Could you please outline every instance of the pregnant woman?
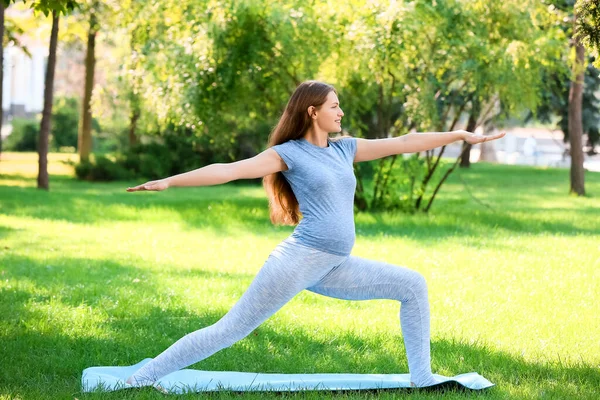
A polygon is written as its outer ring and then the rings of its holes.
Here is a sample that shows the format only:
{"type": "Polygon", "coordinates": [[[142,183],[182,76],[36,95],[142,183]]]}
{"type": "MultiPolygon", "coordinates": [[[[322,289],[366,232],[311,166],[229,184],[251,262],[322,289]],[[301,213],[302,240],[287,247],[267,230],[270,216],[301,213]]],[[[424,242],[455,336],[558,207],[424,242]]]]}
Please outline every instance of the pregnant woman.
{"type": "Polygon", "coordinates": [[[401,303],[400,320],[407,356],[412,386],[426,387],[437,383],[430,366],[430,319],[427,286],[422,274],[404,267],[350,255],[355,239],[353,205],[356,183],[352,163],[372,160],[396,154],[422,152],[460,140],[475,144],[504,137],[504,133],[488,136],[477,135],[465,131],[413,133],[398,137],[381,139],[361,139],[348,136],[329,138],[330,133],[340,132],[343,114],[335,88],[319,81],[308,81],[299,85],[292,95],[278,123],[270,135],[267,149],[254,157],[231,163],[216,163],[192,171],[133,187],[126,191],[160,191],[172,187],[217,185],[240,179],[262,178],[269,199],[270,215],[272,223],[296,225],[295,231],[273,250],[248,288],[235,305],[218,321],[184,336],[128,378],[127,383],[133,386],[152,385],[163,376],[200,361],[244,338],[304,289],[323,295],[346,300],[393,299],[401,303]]]}

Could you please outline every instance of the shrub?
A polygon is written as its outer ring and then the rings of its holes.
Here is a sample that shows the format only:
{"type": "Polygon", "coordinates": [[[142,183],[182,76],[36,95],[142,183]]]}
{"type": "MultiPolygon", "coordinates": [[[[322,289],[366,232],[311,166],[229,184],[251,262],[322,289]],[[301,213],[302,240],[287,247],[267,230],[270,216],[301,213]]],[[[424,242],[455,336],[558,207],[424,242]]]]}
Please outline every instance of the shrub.
{"type": "Polygon", "coordinates": [[[95,157],[95,162],[86,161],[76,164],[75,169],[76,176],[80,179],[94,181],[102,181],[125,180],[132,179],[135,174],[125,168],[118,162],[112,160],[105,156],[99,155],[95,157]]]}
{"type": "Polygon", "coordinates": [[[91,171],[93,168],[93,164],[89,161],[84,161],[74,165],[74,167],[75,173],[78,179],[85,180],[91,180],[91,171]]]}
{"type": "Polygon", "coordinates": [[[210,143],[210,137],[195,137],[180,131],[179,135],[168,131],[161,136],[153,136],[154,143],[139,143],[133,146],[125,152],[115,154],[114,161],[99,156],[94,163],[76,165],[76,174],[79,179],[95,180],[118,179],[145,179],[152,180],[159,179],[196,169],[209,164],[219,162],[230,162],[235,155],[233,150],[228,154],[215,155],[210,143]]]}
{"type": "Polygon", "coordinates": [[[177,157],[171,153],[171,150],[164,145],[157,143],[151,143],[147,144],[139,144],[134,146],[126,153],[122,156],[118,157],[118,161],[124,168],[133,172],[138,176],[150,179],[160,179],[172,174],[174,167],[174,157],[177,157]]]}
{"type": "Polygon", "coordinates": [[[12,132],[6,139],[4,143],[5,150],[10,151],[37,151],[39,136],[40,122],[37,120],[14,118],[12,122],[12,132]]]}
{"type": "Polygon", "coordinates": [[[50,148],[54,151],[58,151],[62,147],[68,147],[77,148],[78,144],[79,115],[80,111],[78,98],[72,97],[65,97],[61,96],[54,99],[52,117],[50,148]]]}
{"type": "Polygon", "coordinates": [[[121,165],[104,156],[97,156],[95,162],[96,160],[96,165],[92,169],[91,174],[92,180],[97,181],[122,180],[130,179],[134,176],[121,165]]]}

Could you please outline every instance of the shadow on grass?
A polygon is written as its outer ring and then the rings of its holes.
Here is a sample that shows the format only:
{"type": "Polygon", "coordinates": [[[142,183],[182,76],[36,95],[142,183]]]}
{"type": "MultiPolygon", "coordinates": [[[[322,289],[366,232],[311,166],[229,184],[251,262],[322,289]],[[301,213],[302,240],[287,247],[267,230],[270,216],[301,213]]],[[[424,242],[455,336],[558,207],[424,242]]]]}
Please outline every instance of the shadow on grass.
{"type": "Polygon", "coordinates": [[[249,190],[254,190],[257,186],[227,185],[197,188],[175,188],[162,193],[148,192],[129,193],[125,191],[126,183],[92,183],[59,177],[49,192],[30,187],[22,187],[0,186],[0,208],[3,214],[28,217],[45,220],[67,221],[72,223],[91,224],[102,222],[137,222],[159,211],[171,212],[178,216],[180,222],[192,229],[210,229],[215,235],[228,236],[247,231],[257,234],[276,234],[282,230],[291,231],[292,227],[276,227],[271,224],[268,214],[268,202],[266,198],[249,197],[243,194],[249,190]],[[114,189],[119,185],[119,190],[114,189]]]}
{"type": "MultiPolygon", "coordinates": [[[[165,398],[151,389],[99,394],[80,394],[81,371],[86,367],[104,365],[131,365],[147,357],[154,357],[185,334],[217,322],[228,310],[190,312],[183,307],[160,302],[160,298],[167,298],[166,289],[153,280],[131,284],[139,270],[113,262],[85,260],[88,265],[77,267],[77,259],[71,259],[67,267],[58,266],[48,269],[46,263],[23,258],[9,260],[6,278],[18,282],[2,289],[0,344],[1,354],[8,356],[0,372],[0,396],[31,398],[60,398],[119,399],[127,396],[136,397],[165,398]],[[156,300],[152,304],[140,303],[144,298],[156,300]]],[[[203,370],[278,373],[407,373],[407,367],[400,330],[390,337],[365,335],[342,329],[332,337],[318,338],[311,332],[294,325],[273,326],[272,322],[260,326],[245,339],[192,366],[203,370]],[[400,357],[385,350],[385,341],[397,342],[400,357]]],[[[600,371],[590,366],[553,364],[527,361],[519,357],[478,344],[467,344],[451,339],[437,339],[432,343],[433,368],[435,372],[452,375],[476,371],[498,386],[482,393],[488,398],[511,398],[538,397],[563,398],[593,398],[600,384],[600,371]]],[[[438,397],[440,393],[391,389],[374,391],[379,396],[398,393],[425,398],[438,397]]],[[[328,393],[332,397],[372,398],[374,392],[345,391],[328,393]]],[[[243,398],[279,398],[282,394],[262,392],[258,394],[243,394],[243,398]]],[[[473,397],[473,392],[451,391],[443,392],[446,397],[473,397]]],[[[219,398],[237,393],[226,392],[206,395],[219,398]]],[[[321,398],[326,394],[321,392],[314,398],[321,398]]]]}
{"type": "MultiPolygon", "coordinates": [[[[0,225],[0,239],[4,238],[8,236],[17,232],[22,231],[19,229],[13,229],[15,228],[0,225]]],[[[3,248],[8,249],[4,246],[2,246],[1,245],[0,250],[3,248]]]]}
{"type": "Polygon", "coordinates": [[[41,261],[25,256],[19,256],[8,254],[3,257],[5,268],[3,279],[15,279],[23,285],[32,286],[32,302],[43,302],[58,297],[67,305],[76,306],[83,304],[94,306],[97,302],[106,300],[108,297],[135,287],[137,293],[154,293],[157,287],[157,283],[147,280],[135,281],[140,275],[140,269],[130,266],[125,266],[111,260],[99,260],[83,258],[66,258],[48,259],[41,261]]]}
{"type": "MultiPolygon", "coordinates": [[[[530,234],[557,233],[570,236],[592,236],[600,234],[600,229],[596,227],[585,228],[566,221],[555,221],[543,220],[542,211],[528,209],[518,210],[524,214],[531,213],[529,216],[515,217],[510,212],[491,212],[467,213],[455,212],[451,215],[443,215],[435,216],[435,220],[429,219],[425,216],[414,218],[409,217],[401,220],[387,213],[368,213],[372,222],[362,222],[355,225],[361,236],[378,236],[384,233],[388,236],[405,236],[436,240],[460,236],[479,236],[484,232],[508,231],[513,233],[530,234]]],[[[576,210],[567,210],[563,208],[545,210],[543,212],[570,213],[573,221],[587,221],[598,218],[600,208],[588,207],[582,207],[576,210]]]]}
{"type": "MultiPolygon", "coordinates": [[[[60,301],[66,305],[75,306],[84,305],[94,307],[120,298],[122,302],[131,296],[131,302],[137,301],[133,296],[146,295],[159,298],[161,284],[158,277],[150,271],[131,265],[127,266],[109,259],[94,259],[70,257],[62,257],[41,261],[25,256],[5,254],[2,259],[3,264],[2,279],[14,279],[22,284],[31,284],[33,288],[30,296],[32,301],[37,302],[49,301],[53,297],[60,297],[60,301]]],[[[252,279],[253,275],[241,273],[207,271],[197,268],[187,271],[169,269],[169,265],[164,265],[170,276],[178,275],[184,278],[215,278],[235,281],[252,279]]],[[[36,246],[30,246],[29,251],[36,251],[36,246]]],[[[137,312],[133,308],[132,313],[137,312]]]]}

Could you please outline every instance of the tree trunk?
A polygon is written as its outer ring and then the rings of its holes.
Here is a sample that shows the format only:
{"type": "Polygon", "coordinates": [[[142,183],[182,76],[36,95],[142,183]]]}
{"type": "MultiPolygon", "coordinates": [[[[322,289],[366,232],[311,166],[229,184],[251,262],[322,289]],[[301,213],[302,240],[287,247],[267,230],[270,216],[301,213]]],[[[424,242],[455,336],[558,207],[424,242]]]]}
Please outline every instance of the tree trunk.
{"type": "Polygon", "coordinates": [[[139,107],[135,106],[132,106],[133,110],[131,112],[130,116],[129,139],[129,146],[130,148],[137,144],[137,138],[136,134],[137,122],[140,116],[140,112],[139,107]]]}
{"type": "Polygon", "coordinates": [[[95,65],[96,61],[95,56],[95,41],[97,33],[97,22],[94,10],[92,8],[90,15],[90,22],[85,63],[85,80],[84,95],[82,107],[82,115],[80,128],[78,138],[78,147],[80,162],[88,161],[92,146],[91,128],[92,122],[91,103],[94,81],[95,65]]]}
{"type": "Polygon", "coordinates": [[[0,1],[0,156],[3,149],[2,135],[3,117],[3,106],[2,108],[3,100],[3,74],[4,60],[3,53],[4,49],[3,46],[4,30],[5,32],[4,22],[5,10],[4,3],[0,1]]]}
{"type": "Polygon", "coordinates": [[[49,49],[49,54],[45,78],[44,99],[44,104],[40,129],[38,146],[39,160],[39,166],[37,182],[39,189],[49,190],[47,162],[48,146],[49,135],[51,123],[53,96],[54,75],[55,71],[57,47],[59,23],[59,13],[56,11],[52,11],[52,25],[49,49]]]}
{"type": "MultiPolygon", "coordinates": [[[[460,168],[470,168],[470,153],[472,145],[464,141],[463,142],[462,147],[462,151],[460,161],[460,168]]],[[[478,115],[477,107],[474,106],[470,113],[466,129],[469,132],[473,132],[476,128],[477,119],[478,115]]]]}
{"type": "Polygon", "coordinates": [[[483,142],[480,144],[481,148],[481,151],[479,160],[482,161],[494,163],[497,163],[498,161],[496,154],[495,145],[495,141],[491,141],[489,142],[483,142]]]}
{"type": "MultiPolygon", "coordinates": [[[[581,196],[585,195],[584,180],[583,158],[582,137],[583,133],[582,120],[582,108],[583,90],[585,67],[584,69],[585,57],[585,49],[578,39],[574,38],[576,57],[575,67],[576,77],[575,81],[571,83],[569,95],[568,116],[569,136],[571,157],[570,178],[570,192],[581,196]]],[[[574,29],[578,29],[576,23],[574,29]]]]}

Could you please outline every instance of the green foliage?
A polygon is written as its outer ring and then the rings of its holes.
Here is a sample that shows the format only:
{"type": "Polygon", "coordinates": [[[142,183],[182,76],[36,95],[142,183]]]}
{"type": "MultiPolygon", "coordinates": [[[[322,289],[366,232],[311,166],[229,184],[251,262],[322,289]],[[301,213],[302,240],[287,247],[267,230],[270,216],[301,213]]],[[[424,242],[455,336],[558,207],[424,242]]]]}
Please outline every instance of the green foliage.
{"type": "Polygon", "coordinates": [[[114,161],[107,157],[102,155],[96,155],[94,161],[86,161],[75,164],[75,172],[77,177],[82,180],[97,181],[107,181],[132,179],[135,175],[133,173],[122,166],[121,163],[114,161]]]}
{"type": "MultiPolygon", "coordinates": [[[[568,143],[569,139],[568,106],[571,81],[568,75],[549,71],[544,73],[546,85],[546,89],[543,93],[542,99],[535,112],[530,112],[526,120],[535,118],[542,122],[547,123],[552,122],[554,116],[558,116],[556,127],[564,133],[564,141],[568,143]]],[[[598,136],[598,127],[600,124],[600,100],[596,94],[600,89],[600,71],[593,64],[594,59],[590,58],[584,77],[582,108],[583,133],[587,135],[590,154],[594,153],[594,147],[600,143],[600,139],[598,136]]]]}
{"type": "Polygon", "coordinates": [[[426,173],[425,160],[416,153],[405,158],[401,156],[391,157],[382,162],[383,166],[375,171],[374,182],[381,181],[385,182],[377,187],[379,191],[375,193],[372,204],[373,210],[398,210],[410,213],[417,211],[415,205],[415,200],[420,194],[420,186],[416,184],[426,173]]]}
{"type": "MultiPolygon", "coordinates": [[[[502,2],[482,0],[470,2],[448,1],[439,2],[419,1],[412,2],[378,3],[357,10],[340,5],[336,11],[343,40],[340,44],[339,54],[357,54],[357,57],[336,58],[340,63],[332,73],[342,84],[342,102],[349,104],[346,119],[350,124],[350,131],[372,138],[383,138],[403,135],[410,131],[442,131],[456,129],[456,124],[470,114],[481,124],[497,118],[500,111],[507,115],[537,105],[545,83],[541,77],[541,71],[564,68],[560,59],[564,37],[562,31],[554,27],[556,17],[534,1],[512,1],[502,2]]],[[[428,152],[423,163],[427,173],[416,174],[419,169],[410,169],[423,180],[415,182],[411,195],[416,195],[414,208],[428,209],[432,201],[422,202],[429,185],[437,192],[444,179],[438,170],[443,148],[437,153],[428,152]]],[[[387,164],[383,162],[376,167],[376,175],[374,197],[383,196],[380,200],[369,202],[359,198],[359,206],[397,203],[392,194],[397,190],[384,185],[395,185],[396,179],[388,178],[387,164]]]]}
{"type": "Polygon", "coordinates": [[[12,18],[5,15],[4,26],[4,36],[2,39],[2,43],[5,48],[11,45],[16,47],[20,49],[25,54],[29,57],[31,57],[28,47],[23,43],[23,39],[25,31],[25,29],[12,18]]]}
{"type": "MultiPolygon", "coordinates": [[[[562,58],[565,68],[549,68],[542,71],[544,86],[539,103],[535,109],[527,114],[526,121],[535,118],[541,122],[548,123],[552,121],[554,117],[559,117],[556,125],[564,134],[564,141],[569,142],[568,115],[569,93],[573,77],[572,72],[568,67],[575,68],[571,41],[569,46],[564,45],[562,58]]],[[[555,23],[565,36],[580,40],[592,51],[594,47],[589,40],[596,34],[597,13],[595,1],[554,0],[549,2],[549,9],[555,16],[555,23]]],[[[593,56],[588,59],[584,76],[582,113],[583,131],[587,136],[590,155],[596,152],[594,148],[600,142],[598,127],[600,120],[600,101],[596,94],[600,86],[600,81],[597,61],[593,56]]],[[[598,54],[593,50],[592,54],[598,54]]]]}
{"type": "Polygon", "coordinates": [[[590,51],[595,58],[594,64],[596,68],[600,68],[600,56],[599,52],[600,48],[600,2],[597,0],[577,0],[575,7],[576,22],[577,26],[575,37],[578,40],[590,51]]]}
{"type": "Polygon", "coordinates": [[[485,1],[464,2],[450,1],[438,2],[418,1],[411,3],[397,2],[393,4],[382,3],[357,10],[340,8],[340,24],[345,40],[341,52],[361,56],[342,59],[343,67],[338,68],[337,76],[343,87],[352,87],[363,81],[360,93],[364,94],[366,87],[372,93],[365,98],[373,104],[361,106],[376,122],[378,137],[401,135],[412,128],[422,131],[447,129],[449,123],[465,109],[455,107],[451,97],[460,96],[470,102],[475,100],[482,105],[499,99],[510,111],[536,106],[543,82],[540,78],[541,66],[557,66],[560,57],[564,35],[552,25],[554,21],[542,7],[534,2],[507,2],[485,1]]]}
{"type": "Polygon", "coordinates": [[[51,130],[50,148],[57,152],[62,147],[71,147],[76,149],[78,144],[78,136],[79,114],[80,110],[78,97],[68,97],[61,96],[53,98],[53,106],[51,130]]]}
{"type": "Polygon", "coordinates": [[[81,163],[77,164],[76,176],[80,179],[95,180],[120,180],[133,178],[144,179],[159,179],[196,169],[208,164],[226,161],[208,150],[210,145],[201,140],[213,140],[205,137],[197,138],[190,135],[176,134],[172,131],[160,137],[154,137],[150,143],[139,143],[122,152],[116,152],[112,159],[106,156],[96,155],[96,162],[81,163]]]}
{"type": "MultiPolygon", "coordinates": [[[[420,196],[424,196],[429,201],[431,193],[424,193],[421,183],[429,171],[426,158],[416,154],[392,156],[378,160],[362,163],[356,165],[357,174],[361,181],[368,182],[364,187],[359,186],[356,194],[357,198],[356,204],[361,211],[369,210],[374,211],[399,211],[412,214],[420,210],[417,206],[416,201],[420,196]]],[[[443,168],[434,171],[434,180],[439,179],[443,168]]],[[[445,167],[448,161],[441,160],[441,166],[445,167]]]]}
{"type": "MultiPolygon", "coordinates": [[[[31,8],[42,13],[47,16],[51,13],[55,12],[59,14],[65,15],[74,10],[78,5],[77,1],[73,0],[36,0],[31,2],[31,8]]],[[[25,0],[23,1],[26,3],[29,1],[25,0]]]]}
{"type": "MultiPolygon", "coordinates": [[[[25,4],[29,3],[31,8],[36,11],[40,11],[46,16],[53,12],[53,11],[63,15],[67,14],[75,9],[78,5],[77,0],[22,0],[25,4]]],[[[17,3],[19,0],[1,0],[5,7],[7,7],[12,3],[17,3]]]]}
{"type": "MultiPolygon", "coordinates": [[[[115,124],[112,120],[106,119],[102,121],[102,129],[97,131],[93,137],[93,152],[101,154],[110,153],[120,153],[125,151],[129,148],[128,137],[128,129],[119,124],[115,124]]],[[[94,117],[93,122],[97,121],[94,117]]]]}
{"type": "Polygon", "coordinates": [[[38,120],[15,118],[12,121],[12,131],[3,144],[6,151],[37,151],[39,136],[40,123],[38,120]]]}
{"type": "Polygon", "coordinates": [[[152,143],[143,145],[135,145],[124,157],[119,159],[121,164],[126,168],[134,172],[137,176],[144,177],[151,179],[157,179],[166,177],[173,174],[174,168],[174,155],[168,147],[158,143],[152,143]]]}
{"type": "MultiPolygon", "coordinates": [[[[164,138],[172,132],[181,137],[206,161],[229,162],[251,152],[240,147],[259,152],[296,84],[307,79],[322,79],[338,87],[345,114],[345,128],[354,136],[372,138],[399,136],[411,131],[450,130],[470,115],[481,123],[537,106],[543,86],[542,71],[562,68],[566,36],[556,23],[560,16],[535,0],[498,2],[494,0],[458,1],[339,2],[315,1],[308,4],[302,1],[280,2],[276,0],[199,2],[192,0],[164,0],[145,2],[126,0],[120,4],[116,23],[125,29],[128,40],[123,41],[128,50],[120,70],[119,89],[129,114],[141,109],[140,131],[164,138]]],[[[416,206],[430,203],[420,201],[431,185],[436,192],[443,181],[431,179],[440,164],[440,153],[427,153],[424,163],[428,169],[421,182],[415,182],[416,206]]],[[[375,192],[383,194],[388,205],[394,189],[382,187],[375,192]]],[[[394,178],[376,180],[382,184],[394,184],[394,178]]],[[[388,172],[373,170],[379,176],[386,176],[388,172]]],[[[361,206],[370,204],[365,196],[361,206]]]]}
{"type": "Polygon", "coordinates": [[[77,163],[72,163],[76,177],[79,179],[84,180],[90,180],[92,172],[93,167],[94,169],[94,164],[89,160],[85,160],[85,161],[77,163]]]}
{"type": "MultiPolygon", "coordinates": [[[[68,149],[72,152],[77,148],[78,142],[79,106],[79,100],[75,97],[69,97],[59,96],[54,98],[53,103],[53,107],[50,142],[50,149],[54,151],[59,151],[68,149]]],[[[39,119],[19,119],[17,118],[12,121],[13,129],[12,133],[8,137],[6,142],[7,150],[20,151],[37,151],[40,123],[39,119]]],[[[95,130],[99,130],[99,123],[94,119],[92,123],[95,130]]]]}
{"type": "Polygon", "coordinates": [[[230,1],[211,3],[209,7],[191,0],[177,1],[166,1],[151,3],[133,2],[122,4],[130,36],[131,55],[124,62],[121,78],[132,91],[131,106],[145,110],[156,110],[157,132],[174,127],[183,129],[198,139],[204,136],[214,141],[213,146],[225,146],[215,150],[221,154],[235,152],[236,144],[251,137],[253,144],[264,143],[271,127],[275,124],[290,94],[298,83],[317,74],[321,60],[327,57],[332,34],[326,29],[330,22],[330,12],[322,12],[326,5],[322,1],[305,8],[303,2],[255,1],[230,1]]]}

